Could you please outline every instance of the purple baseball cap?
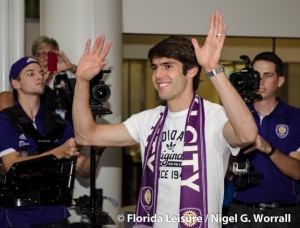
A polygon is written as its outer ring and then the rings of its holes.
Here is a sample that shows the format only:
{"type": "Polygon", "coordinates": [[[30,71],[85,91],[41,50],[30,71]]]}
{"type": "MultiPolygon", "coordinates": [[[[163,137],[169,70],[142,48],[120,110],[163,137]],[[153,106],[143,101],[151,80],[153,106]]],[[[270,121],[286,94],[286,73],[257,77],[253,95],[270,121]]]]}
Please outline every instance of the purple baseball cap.
{"type": "Polygon", "coordinates": [[[23,57],[14,63],[11,67],[10,74],[9,73],[9,78],[10,82],[15,79],[17,79],[18,76],[23,69],[30,64],[35,63],[39,64],[37,60],[33,58],[29,57],[23,57]]]}

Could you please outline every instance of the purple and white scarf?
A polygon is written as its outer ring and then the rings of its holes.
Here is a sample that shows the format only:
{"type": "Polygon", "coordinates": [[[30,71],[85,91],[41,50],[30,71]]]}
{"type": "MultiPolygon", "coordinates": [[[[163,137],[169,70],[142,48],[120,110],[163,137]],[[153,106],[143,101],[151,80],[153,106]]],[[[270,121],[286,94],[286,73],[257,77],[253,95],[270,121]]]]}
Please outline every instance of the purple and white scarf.
{"type": "MultiPolygon", "coordinates": [[[[189,108],[185,128],[183,154],[182,166],[181,183],[180,208],[180,227],[184,228],[188,227],[199,228],[204,228],[208,226],[205,220],[207,217],[207,184],[206,161],[206,152],[204,132],[204,115],[203,100],[197,95],[195,95],[189,108]]],[[[167,116],[168,108],[166,107],[156,125],[147,139],[147,145],[145,149],[145,157],[143,167],[143,173],[142,180],[136,212],[136,217],[141,217],[150,218],[155,215],[157,206],[158,185],[159,175],[160,160],[162,148],[162,134],[165,121],[167,116]]],[[[141,221],[135,221],[134,227],[153,227],[153,222],[148,219],[144,219],[141,221]]]]}

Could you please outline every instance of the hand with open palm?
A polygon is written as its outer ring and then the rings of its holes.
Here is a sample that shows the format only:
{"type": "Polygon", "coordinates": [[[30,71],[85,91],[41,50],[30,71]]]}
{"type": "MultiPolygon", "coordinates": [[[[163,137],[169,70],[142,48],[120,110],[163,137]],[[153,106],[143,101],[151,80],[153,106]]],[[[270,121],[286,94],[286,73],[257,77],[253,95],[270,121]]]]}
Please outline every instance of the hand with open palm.
{"type": "Polygon", "coordinates": [[[92,78],[96,76],[108,62],[106,61],[106,57],[109,52],[111,46],[111,42],[107,43],[104,49],[105,37],[101,36],[96,39],[96,40],[92,49],[90,51],[91,41],[90,39],[87,41],[84,53],[79,62],[76,73],[76,80],[81,80],[89,82],[92,78]]]}

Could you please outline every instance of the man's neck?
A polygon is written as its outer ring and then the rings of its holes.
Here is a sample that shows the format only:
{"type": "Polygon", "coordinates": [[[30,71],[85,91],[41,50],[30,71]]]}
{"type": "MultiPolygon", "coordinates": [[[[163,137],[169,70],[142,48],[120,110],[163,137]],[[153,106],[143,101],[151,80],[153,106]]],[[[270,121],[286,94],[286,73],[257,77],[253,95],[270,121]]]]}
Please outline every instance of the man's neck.
{"type": "Polygon", "coordinates": [[[278,102],[275,96],[274,98],[266,100],[266,99],[261,100],[254,103],[254,107],[255,109],[260,115],[265,116],[272,112],[275,108],[277,106],[278,102]]]}
{"type": "Polygon", "coordinates": [[[194,92],[193,94],[191,94],[186,97],[181,97],[180,99],[176,99],[170,100],[167,101],[168,109],[173,112],[179,112],[185,110],[189,108],[191,103],[194,96],[194,92]]]}
{"type": "Polygon", "coordinates": [[[30,119],[34,120],[35,116],[36,116],[40,106],[40,100],[39,98],[37,99],[19,99],[19,102],[23,109],[30,119]]]}

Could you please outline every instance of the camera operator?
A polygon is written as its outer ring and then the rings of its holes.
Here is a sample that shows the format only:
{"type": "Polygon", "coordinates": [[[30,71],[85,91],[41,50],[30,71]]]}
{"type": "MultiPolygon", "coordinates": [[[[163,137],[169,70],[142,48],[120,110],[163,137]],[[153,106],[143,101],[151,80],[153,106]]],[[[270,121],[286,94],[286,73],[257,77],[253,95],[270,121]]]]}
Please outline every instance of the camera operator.
{"type": "MultiPolygon", "coordinates": [[[[45,86],[45,80],[42,69],[37,60],[29,57],[23,57],[12,65],[9,77],[13,90],[14,99],[17,104],[0,112],[0,156],[5,178],[5,180],[14,163],[32,162],[47,156],[54,157],[58,164],[68,164],[65,166],[59,166],[60,172],[66,173],[64,181],[72,181],[74,166],[76,170],[81,177],[89,177],[90,173],[90,158],[80,153],[81,146],[76,143],[72,126],[67,120],[62,120],[59,115],[50,112],[41,106],[40,97],[44,92],[45,86]],[[65,167],[69,167],[69,173],[61,169],[65,167]]],[[[24,192],[17,189],[17,193],[11,189],[5,190],[4,186],[11,186],[8,184],[1,182],[0,191],[1,204],[0,205],[0,228],[17,227],[29,227],[42,228],[55,227],[59,228],[68,227],[67,217],[70,215],[65,205],[61,202],[65,200],[61,196],[65,190],[65,186],[57,185],[54,186],[50,184],[57,179],[49,179],[42,174],[32,173],[27,170],[22,170],[21,175],[25,180],[25,188],[31,190],[24,192]],[[47,185],[40,188],[33,188],[28,182],[30,176],[36,177],[39,176],[47,185]],[[57,195],[51,193],[56,191],[57,195]],[[48,190],[49,194],[45,194],[48,190]]],[[[58,175],[57,180],[62,178],[62,175],[58,175]]],[[[101,158],[97,155],[96,162],[101,158]]],[[[56,169],[56,163],[54,167],[48,169],[56,169]]],[[[38,162],[35,166],[39,166],[38,162]]]]}
{"type": "Polygon", "coordinates": [[[63,51],[60,51],[59,46],[56,40],[52,38],[45,36],[40,36],[33,42],[32,47],[32,56],[37,59],[41,66],[43,67],[44,75],[46,79],[46,85],[45,92],[41,99],[43,104],[46,108],[56,112],[64,119],[66,119],[72,123],[72,115],[71,111],[72,107],[73,89],[74,85],[72,84],[75,80],[75,75],[77,67],[76,65],[71,63],[69,59],[63,51]],[[50,69],[49,57],[51,53],[55,53],[56,57],[54,64],[54,69],[50,69]]]}
{"type": "Polygon", "coordinates": [[[252,62],[253,69],[259,73],[261,78],[258,93],[261,97],[248,105],[255,119],[259,130],[259,134],[253,146],[244,150],[242,155],[249,157],[253,171],[262,174],[262,178],[259,183],[246,189],[236,190],[233,196],[233,202],[230,206],[228,215],[237,215],[238,222],[229,224],[227,227],[294,227],[298,227],[300,223],[300,205],[299,207],[300,196],[297,187],[297,182],[300,178],[300,110],[286,104],[278,97],[276,97],[276,91],[284,84],[285,78],[283,74],[283,62],[277,55],[271,52],[264,52],[257,55],[252,62]],[[264,215],[268,219],[260,221],[255,221],[254,216],[258,214],[264,215]],[[240,221],[240,217],[246,213],[251,222],[240,221]],[[283,216],[291,215],[287,218],[283,216]],[[276,216],[271,220],[272,216],[276,216]]]}

